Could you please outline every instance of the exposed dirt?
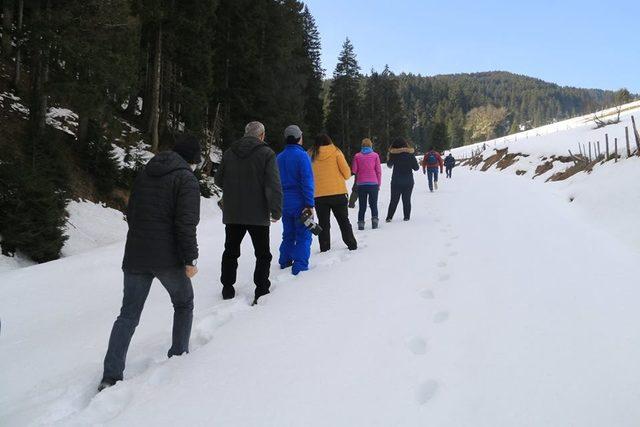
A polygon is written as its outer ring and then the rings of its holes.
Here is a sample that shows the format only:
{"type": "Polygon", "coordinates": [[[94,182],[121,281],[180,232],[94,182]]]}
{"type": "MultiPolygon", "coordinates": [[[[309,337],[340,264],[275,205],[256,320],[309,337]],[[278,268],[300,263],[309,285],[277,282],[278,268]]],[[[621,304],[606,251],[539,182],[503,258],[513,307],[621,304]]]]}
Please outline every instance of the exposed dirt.
{"type": "Polygon", "coordinates": [[[496,150],[495,154],[487,158],[484,162],[484,164],[481,169],[482,171],[486,171],[501,160],[507,153],[508,149],[504,149],[500,150],[496,150]]]}

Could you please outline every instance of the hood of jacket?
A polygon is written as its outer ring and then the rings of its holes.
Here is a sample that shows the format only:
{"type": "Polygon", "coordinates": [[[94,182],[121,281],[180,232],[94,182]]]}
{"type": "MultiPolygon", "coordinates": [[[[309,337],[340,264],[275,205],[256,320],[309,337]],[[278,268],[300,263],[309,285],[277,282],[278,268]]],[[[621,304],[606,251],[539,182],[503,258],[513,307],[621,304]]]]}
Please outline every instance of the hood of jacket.
{"type": "Polygon", "coordinates": [[[402,148],[390,148],[389,151],[390,154],[398,154],[403,153],[414,154],[416,150],[410,147],[404,147],[402,148]]]}
{"type": "Polygon", "coordinates": [[[158,177],[166,175],[177,170],[183,169],[191,171],[189,164],[177,153],[172,151],[164,151],[153,157],[148,163],[145,169],[146,173],[150,176],[158,177]]]}
{"type": "Polygon", "coordinates": [[[324,161],[336,156],[336,155],[339,151],[339,150],[335,145],[331,144],[332,145],[323,146],[319,147],[319,151],[317,156],[315,160],[324,161]]]}
{"type": "Polygon", "coordinates": [[[257,138],[249,136],[245,136],[231,145],[230,149],[237,157],[241,159],[245,159],[252,155],[257,150],[267,146],[264,142],[257,138]]]}

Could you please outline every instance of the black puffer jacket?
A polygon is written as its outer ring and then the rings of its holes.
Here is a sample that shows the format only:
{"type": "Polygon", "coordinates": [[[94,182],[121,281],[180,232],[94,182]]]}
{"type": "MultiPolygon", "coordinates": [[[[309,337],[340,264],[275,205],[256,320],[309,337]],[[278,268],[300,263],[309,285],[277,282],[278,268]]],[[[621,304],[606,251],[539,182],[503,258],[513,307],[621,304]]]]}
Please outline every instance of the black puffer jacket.
{"type": "Polygon", "coordinates": [[[387,163],[387,166],[393,169],[391,184],[394,185],[410,185],[414,183],[413,172],[419,170],[419,166],[413,150],[412,148],[399,148],[395,149],[393,148],[389,150],[389,155],[387,163]]]}
{"type": "Polygon", "coordinates": [[[215,182],[223,191],[223,224],[232,224],[266,226],[270,226],[270,219],[280,219],[282,215],[282,191],[279,172],[275,154],[267,145],[257,138],[251,137],[245,137],[232,144],[230,148],[224,153],[221,163],[215,175],[215,182]]]}
{"type": "Polygon", "coordinates": [[[151,159],[143,171],[139,174],[134,183],[127,210],[127,218],[129,227],[122,269],[162,268],[180,266],[198,258],[198,248],[196,234],[196,228],[199,222],[200,208],[200,194],[199,183],[185,160],[175,152],[168,151],[160,153],[151,159]]]}

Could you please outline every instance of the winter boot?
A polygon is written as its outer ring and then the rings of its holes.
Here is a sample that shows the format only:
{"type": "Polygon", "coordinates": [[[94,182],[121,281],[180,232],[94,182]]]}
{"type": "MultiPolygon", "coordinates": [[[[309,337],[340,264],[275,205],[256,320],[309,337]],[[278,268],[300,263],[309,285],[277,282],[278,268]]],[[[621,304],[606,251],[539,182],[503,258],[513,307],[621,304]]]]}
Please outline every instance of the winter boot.
{"type": "Polygon", "coordinates": [[[115,380],[108,378],[103,378],[100,383],[97,390],[98,392],[99,393],[107,388],[111,387],[116,384],[117,380],[115,380]]]}
{"type": "Polygon", "coordinates": [[[372,229],[376,229],[378,228],[378,224],[379,222],[378,218],[372,218],[372,229]]]}
{"type": "Polygon", "coordinates": [[[435,190],[438,190],[438,181],[436,181],[435,180],[434,185],[435,190]]]}
{"type": "Polygon", "coordinates": [[[386,223],[391,223],[392,222],[392,218],[386,218],[386,223]]]}
{"type": "Polygon", "coordinates": [[[358,221],[358,230],[362,231],[363,230],[365,229],[365,222],[363,221],[358,221]]]}
{"type": "Polygon", "coordinates": [[[233,286],[224,286],[222,292],[223,301],[224,300],[229,300],[234,298],[235,296],[235,290],[233,286]]]}

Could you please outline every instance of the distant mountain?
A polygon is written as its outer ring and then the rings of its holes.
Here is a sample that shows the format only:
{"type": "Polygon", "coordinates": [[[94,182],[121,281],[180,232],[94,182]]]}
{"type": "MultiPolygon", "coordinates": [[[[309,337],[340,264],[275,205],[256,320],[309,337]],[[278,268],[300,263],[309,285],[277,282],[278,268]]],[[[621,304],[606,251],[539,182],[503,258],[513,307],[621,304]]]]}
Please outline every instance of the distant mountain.
{"type": "Polygon", "coordinates": [[[624,90],[616,92],[597,89],[583,89],[571,87],[564,87],[538,79],[502,71],[465,74],[440,75],[428,77],[410,74],[399,74],[399,88],[405,107],[412,138],[418,146],[425,147],[432,144],[441,148],[454,147],[492,137],[496,137],[578,115],[590,113],[611,105],[630,101],[635,97],[624,90]]]}

